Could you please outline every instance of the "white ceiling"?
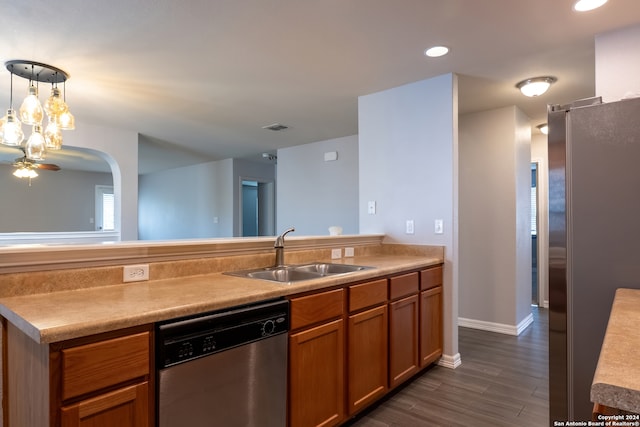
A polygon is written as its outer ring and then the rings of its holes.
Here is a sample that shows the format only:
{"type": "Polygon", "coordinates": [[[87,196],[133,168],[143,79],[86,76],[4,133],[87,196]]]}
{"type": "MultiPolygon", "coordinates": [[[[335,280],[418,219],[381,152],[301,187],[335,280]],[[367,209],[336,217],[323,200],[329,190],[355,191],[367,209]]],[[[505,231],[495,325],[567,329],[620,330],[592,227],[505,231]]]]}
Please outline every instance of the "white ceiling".
{"type": "MultiPolygon", "coordinates": [[[[547,103],[563,103],[594,95],[594,35],[640,22],[640,0],[611,0],[600,10],[579,14],[572,10],[573,0],[191,0],[120,0],[98,1],[76,0],[0,0],[0,60],[29,59],[54,65],[70,73],[65,96],[76,118],[76,126],[91,123],[133,130],[144,136],[140,156],[142,172],[210,160],[259,155],[263,152],[357,133],[357,97],[450,72],[459,73],[459,112],[464,113],[517,104],[532,120],[532,125],[545,122],[547,103]],[[546,95],[533,99],[523,97],[514,86],[520,79],[549,74],[559,79],[546,95]],[[422,55],[425,48],[438,44],[450,46],[450,55],[432,60],[422,55]],[[290,126],[289,130],[274,133],[261,127],[277,122],[290,126]]],[[[9,72],[0,70],[0,105],[9,104],[9,72]]],[[[14,105],[20,102],[27,88],[27,80],[14,78],[14,105]]]]}

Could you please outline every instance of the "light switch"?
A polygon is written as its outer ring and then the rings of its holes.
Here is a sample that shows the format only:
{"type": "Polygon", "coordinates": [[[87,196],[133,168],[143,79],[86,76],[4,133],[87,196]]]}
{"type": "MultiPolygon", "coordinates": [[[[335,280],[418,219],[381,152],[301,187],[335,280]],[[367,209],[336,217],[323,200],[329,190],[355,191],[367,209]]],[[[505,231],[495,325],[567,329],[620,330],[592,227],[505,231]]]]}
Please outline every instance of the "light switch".
{"type": "Polygon", "coordinates": [[[443,234],[443,220],[441,219],[436,219],[434,223],[434,230],[435,234],[443,234]]]}

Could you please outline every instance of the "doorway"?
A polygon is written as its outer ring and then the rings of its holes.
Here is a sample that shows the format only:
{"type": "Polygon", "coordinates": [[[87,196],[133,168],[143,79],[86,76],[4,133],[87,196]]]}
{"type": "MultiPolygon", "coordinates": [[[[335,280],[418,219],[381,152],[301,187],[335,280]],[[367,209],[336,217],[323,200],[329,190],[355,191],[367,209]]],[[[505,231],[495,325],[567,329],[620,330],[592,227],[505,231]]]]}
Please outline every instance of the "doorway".
{"type": "Polygon", "coordinates": [[[539,296],[539,281],[538,266],[539,253],[538,249],[539,245],[538,238],[538,175],[538,162],[531,162],[531,233],[532,263],[532,305],[538,306],[540,305],[539,296]]]}
{"type": "Polygon", "coordinates": [[[240,222],[241,228],[240,233],[241,237],[271,236],[275,235],[275,186],[274,182],[262,182],[250,179],[241,179],[241,197],[240,222]]]}

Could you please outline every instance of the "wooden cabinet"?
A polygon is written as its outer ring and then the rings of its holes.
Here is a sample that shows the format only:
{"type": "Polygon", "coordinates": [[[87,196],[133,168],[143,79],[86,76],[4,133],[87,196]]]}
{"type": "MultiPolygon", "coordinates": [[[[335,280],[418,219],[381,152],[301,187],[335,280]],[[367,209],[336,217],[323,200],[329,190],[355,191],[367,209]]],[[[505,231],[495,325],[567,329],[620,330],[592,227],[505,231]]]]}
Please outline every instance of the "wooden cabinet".
{"type": "Polygon", "coordinates": [[[443,308],[442,267],[438,266],[420,272],[420,286],[421,290],[420,297],[420,366],[424,367],[436,361],[441,357],[443,349],[443,308]]]}
{"type": "Polygon", "coordinates": [[[151,392],[150,386],[151,376],[151,331],[143,331],[105,339],[99,338],[94,342],[84,343],[86,339],[81,340],[79,345],[75,341],[52,345],[50,361],[54,373],[53,378],[59,378],[59,384],[52,383],[52,405],[53,425],[64,427],[109,427],[113,426],[126,427],[146,427],[152,425],[151,392]]]}
{"type": "Polygon", "coordinates": [[[39,344],[12,324],[7,322],[5,348],[5,382],[3,426],[55,427],[147,427],[153,425],[155,421],[153,405],[154,385],[152,353],[153,343],[153,325],[147,325],[49,344],[39,344]]]}
{"type": "Polygon", "coordinates": [[[418,332],[418,294],[390,303],[389,308],[389,382],[391,388],[395,387],[409,378],[417,372],[419,368],[418,351],[418,342],[419,337],[418,332]]]}
{"type": "Polygon", "coordinates": [[[143,383],[126,387],[72,404],[61,409],[61,426],[66,427],[117,427],[150,426],[148,418],[149,410],[148,398],[149,394],[148,381],[143,383]]]}
{"type": "Polygon", "coordinates": [[[348,395],[348,411],[351,416],[386,394],[388,387],[388,322],[387,295],[387,280],[383,279],[367,283],[351,286],[349,290],[349,304],[350,312],[347,331],[348,339],[348,379],[347,383],[348,395]]]}
{"type": "Polygon", "coordinates": [[[294,427],[319,426],[332,426],[341,423],[345,417],[345,393],[344,308],[344,289],[340,289],[291,299],[291,319],[292,331],[289,338],[289,381],[288,394],[289,426],[294,427]]]}
{"type": "Polygon", "coordinates": [[[414,272],[390,278],[389,283],[389,294],[391,302],[389,306],[389,387],[393,388],[405,381],[417,372],[419,368],[419,276],[418,272],[414,272]]]}

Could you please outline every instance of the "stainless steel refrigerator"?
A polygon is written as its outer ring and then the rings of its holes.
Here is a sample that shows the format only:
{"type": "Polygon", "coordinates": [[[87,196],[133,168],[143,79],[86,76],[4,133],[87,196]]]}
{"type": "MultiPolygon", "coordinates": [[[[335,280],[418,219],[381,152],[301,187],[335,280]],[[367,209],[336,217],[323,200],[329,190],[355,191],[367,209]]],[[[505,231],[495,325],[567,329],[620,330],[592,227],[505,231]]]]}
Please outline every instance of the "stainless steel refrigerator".
{"type": "Polygon", "coordinates": [[[640,288],[640,98],[604,103],[598,97],[563,106],[548,106],[549,196],[549,373],[550,421],[588,421],[591,417],[590,389],[616,288],[640,288]]]}

